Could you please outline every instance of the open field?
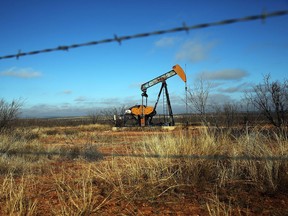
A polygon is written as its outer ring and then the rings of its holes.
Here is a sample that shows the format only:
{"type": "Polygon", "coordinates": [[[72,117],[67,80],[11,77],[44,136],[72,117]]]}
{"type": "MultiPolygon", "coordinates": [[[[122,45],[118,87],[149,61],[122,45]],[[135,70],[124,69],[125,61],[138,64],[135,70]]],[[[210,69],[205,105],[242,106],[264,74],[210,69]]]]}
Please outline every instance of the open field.
{"type": "Polygon", "coordinates": [[[266,127],[257,127],[232,130],[218,129],[202,127],[191,127],[187,128],[177,127],[172,131],[155,128],[146,129],[134,128],[127,130],[112,131],[109,125],[96,125],[20,127],[11,132],[0,134],[0,215],[7,215],[288,215],[287,207],[288,203],[288,144],[287,131],[275,132],[266,127]]]}

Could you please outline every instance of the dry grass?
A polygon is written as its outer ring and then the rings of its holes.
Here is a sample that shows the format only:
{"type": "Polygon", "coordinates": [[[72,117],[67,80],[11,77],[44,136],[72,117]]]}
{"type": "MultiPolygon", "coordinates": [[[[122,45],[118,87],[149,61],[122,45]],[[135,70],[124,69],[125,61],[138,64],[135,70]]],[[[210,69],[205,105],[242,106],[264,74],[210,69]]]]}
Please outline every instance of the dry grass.
{"type": "Polygon", "coordinates": [[[45,158],[39,157],[36,153],[44,151],[43,146],[35,139],[33,134],[29,135],[26,131],[19,133],[19,131],[15,131],[17,132],[6,134],[0,134],[0,175],[7,174],[11,174],[20,176],[24,174],[36,173],[40,174],[44,172],[45,166],[44,168],[45,158]],[[33,139],[30,138],[33,137],[33,139]]]}
{"type": "MultiPolygon", "coordinates": [[[[181,194],[189,194],[189,191],[194,187],[205,189],[209,185],[213,184],[213,188],[225,188],[228,190],[236,187],[245,191],[253,190],[259,192],[269,194],[274,194],[279,191],[287,190],[288,184],[288,170],[287,161],[275,160],[239,160],[227,159],[225,160],[180,158],[170,157],[180,155],[226,155],[232,157],[244,156],[263,157],[288,155],[288,140],[275,134],[269,138],[258,132],[253,131],[236,138],[227,133],[216,134],[203,129],[198,136],[181,133],[178,137],[173,134],[167,134],[148,136],[144,139],[142,145],[136,145],[134,151],[135,157],[128,156],[123,158],[115,157],[108,161],[103,162],[101,167],[92,167],[93,173],[96,179],[100,179],[106,182],[106,184],[113,187],[118,196],[130,202],[137,200],[149,200],[152,202],[162,197],[177,197],[181,194]]],[[[207,202],[207,209],[210,215],[234,215],[236,210],[232,211],[229,203],[220,202],[215,194],[214,198],[209,198],[207,202]]],[[[240,216],[236,201],[235,207],[240,216]]],[[[242,212],[246,212],[245,208],[242,212]]]]}
{"type": "MultiPolygon", "coordinates": [[[[196,134],[185,130],[176,132],[161,133],[153,132],[129,145],[124,145],[120,152],[127,152],[127,155],[102,157],[98,149],[105,143],[113,147],[119,147],[119,139],[112,136],[106,137],[104,132],[107,128],[96,129],[97,126],[75,127],[32,130],[32,139],[27,134],[22,136],[13,134],[7,135],[1,135],[0,148],[0,173],[2,177],[1,202],[1,213],[16,215],[34,215],[37,210],[39,204],[36,199],[27,201],[26,189],[29,183],[27,179],[34,175],[48,175],[53,183],[50,189],[57,191],[57,205],[49,204],[53,215],[95,215],[105,210],[110,203],[120,203],[124,201],[133,206],[135,202],[145,202],[154,203],[160,200],[179,199],[186,196],[192,196],[194,187],[198,190],[212,190],[205,200],[206,213],[210,215],[235,215],[247,212],[236,199],[223,201],[214,191],[218,189],[234,190],[237,188],[246,191],[250,190],[265,193],[274,194],[278,191],[287,191],[288,185],[288,167],[287,160],[240,160],[236,157],[245,156],[249,157],[280,156],[288,155],[288,139],[282,134],[272,133],[268,134],[257,129],[234,136],[229,132],[210,131],[205,128],[199,129],[196,134]],[[59,140],[66,139],[62,146],[42,146],[40,140],[48,136],[58,136],[59,140]],[[197,155],[203,156],[214,155],[225,155],[230,157],[222,160],[199,158],[180,157],[178,156],[197,155]],[[61,161],[67,160],[68,167],[58,169],[44,165],[50,162],[61,161]],[[36,154],[24,154],[25,150],[36,154]],[[47,151],[47,155],[37,153],[47,151]]],[[[127,214],[137,214],[127,207],[127,214]]],[[[128,137],[123,137],[124,143],[129,141],[128,137]]]]}
{"type": "Polygon", "coordinates": [[[23,176],[19,179],[15,178],[13,174],[9,174],[4,177],[0,190],[0,200],[2,200],[1,205],[1,213],[4,215],[35,215],[37,211],[37,200],[35,199],[30,199],[27,195],[27,185],[32,184],[34,184],[33,179],[31,182],[31,178],[27,178],[27,176],[23,176]]]}
{"type": "Polygon", "coordinates": [[[60,208],[58,209],[53,209],[53,213],[56,215],[89,215],[97,213],[106,203],[109,199],[112,192],[108,195],[104,195],[101,190],[95,182],[93,177],[91,173],[91,167],[87,166],[84,170],[77,171],[77,172],[62,170],[61,175],[52,172],[52,175],[56,189],[60,208]]]}

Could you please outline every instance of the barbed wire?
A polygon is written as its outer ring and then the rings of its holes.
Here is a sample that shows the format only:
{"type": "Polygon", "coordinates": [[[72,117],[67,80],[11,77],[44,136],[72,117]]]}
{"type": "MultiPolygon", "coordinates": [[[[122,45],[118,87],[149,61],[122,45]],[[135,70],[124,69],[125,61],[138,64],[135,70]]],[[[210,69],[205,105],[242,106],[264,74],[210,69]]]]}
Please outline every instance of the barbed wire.
{"type": "Polygon", "coordinates": [[[132,157],[155,158],[176,159],[182,159],[203,160],[211,160],[220,161],[225,160],[244,161],[242,160],[249,161],[288,161],[288,155],[272,156],[255,156],[243,155],[233,156],[216,154],[214,155],[169,155],[149,154],[118,154],[112,153],[114,154],[103,154],[103,156],[122,157],[132,157]]]}
{"type": "Polygon", "coordinates": [[[288,161],[288,155],[261,156],[245,155],[239,155],[233,156],[217,154],[213,155],[171,155],[149,154],[131,154],[109,153],[102,153],[97,151],[93,151],[89,152],[89,151],[76,153],[72,151],[47,151],[49,152],[43,151],[24,151],[10,150],[6,151],[4,150],[0,150],[0,156],[4,157],[15,156],[23,156],[27,155],[42,156],[60,156],[68,158],[73,158],[80,157],[85,158],[89,160],[101,160],[105,157],[126,157],[147,158],[170,159],[184,159],[201,160],[224,161],[222,160],[245,161],[288,161]]]}
{"type": "Polygon", "coordinates": [[[118,37],[115,33],[114,38],[110,38],[101,40],[82,43],[69,45],[64,45],[53,48],[48,48],[40,50],[33,51],[27,52],[22,52],[20,49],[17,54],[8,55],[0,56],[0,60],[4,59],[13,58],[18,59],[23,56],[40,54],[41,53],[45,53],[57,51],[67,51],[70,49],[86,46],[96,45],[106,43],[117,42],[120,46],[123,40],[127,40],[146,37],[156,35],[160,35],[169,33],[173,33],[182,31],[186,31],[187,33],[191,30],[224,25],[232,24],[240,22],[244,22],[258,20],[264,20],[268,18],[286,15],[288,15],[288,10],[281,11],[276,11],[268,13],[264,12],[261,14],[229,19],[218,21],[207,23],[198,24],[190,26],[187,26],[185,22],[181,24],[182,26],[170,29],[154,31],[152,32],[142,33],[131,35],[118,37]]]}

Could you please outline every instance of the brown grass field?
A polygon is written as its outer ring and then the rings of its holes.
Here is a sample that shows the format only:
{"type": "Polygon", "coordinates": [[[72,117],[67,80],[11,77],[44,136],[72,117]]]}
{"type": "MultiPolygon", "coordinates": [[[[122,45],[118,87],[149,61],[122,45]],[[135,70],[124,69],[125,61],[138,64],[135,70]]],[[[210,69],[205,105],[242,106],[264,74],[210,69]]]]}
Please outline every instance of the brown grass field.
{"type": "Polygon", "coordinates": [[[112,131],[110,125],[96,125],[39,127],[19,127],[12,132],[0,134],[0,141],[0,215],[185,215],[288,215],[288,146],[287,131],[275,132],[266,127],[256,127],[236,130],[225,130],[201,127],[195,127],[183,128],[179,126],[172,131],[165,130],[158,128],[143,129],[139,128],[127,130],[112,131]]]}

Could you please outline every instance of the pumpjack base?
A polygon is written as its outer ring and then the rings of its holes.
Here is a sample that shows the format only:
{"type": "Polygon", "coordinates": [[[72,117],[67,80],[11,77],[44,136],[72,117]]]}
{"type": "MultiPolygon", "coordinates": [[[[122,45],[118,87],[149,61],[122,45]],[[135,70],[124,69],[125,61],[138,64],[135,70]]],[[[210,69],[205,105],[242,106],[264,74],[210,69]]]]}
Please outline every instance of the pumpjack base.
{"type": "Polygon", "coordinates": [[[176,126],[156,126],[146,127],[142,127],[138,126],[136,127],[132,126],[134,127],[112,127],[112,131],[159,131],[157,130],[162,131],[160,130],[168,131],[172,131],[176,129],[176,126]]]}

